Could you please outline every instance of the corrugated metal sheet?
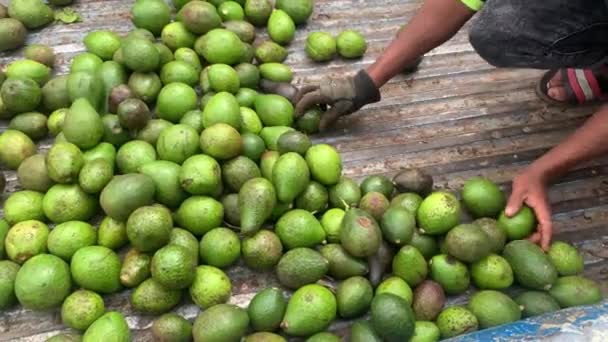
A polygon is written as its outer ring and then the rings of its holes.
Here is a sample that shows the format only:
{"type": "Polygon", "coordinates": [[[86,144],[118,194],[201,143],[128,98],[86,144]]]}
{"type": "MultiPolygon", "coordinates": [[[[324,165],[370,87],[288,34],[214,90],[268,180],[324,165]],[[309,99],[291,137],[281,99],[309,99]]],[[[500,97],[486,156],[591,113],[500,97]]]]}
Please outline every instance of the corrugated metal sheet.
{"type": "MultiPolygon", "coordinates": [[[[541,72],[533,70],[494,69],[479,58],[468,44],[466,27],[451,40],[428,54],[417,73],[409,76],[398,75],[382,89],[383,101],[367,107],[338,124],[335,130],[315,139],[335,145],[343,155],[346,174],[358,179],[376,173],[391,175],[403,167],[422,167],[434,175],[438,186],[456,190],[469,176],[484,175],[498,181],[508,192],[511,179],[520,169],[566,137],[592,113],[590,109],[562,110],[548,107],[534,96],[533,87],[541,72]]],[[[372,63],[390,41],[399,28],[413,16],[421,0],[381,0],[375,1],[353,0],[317,0],[313,17],[309,24],[297,32],[295,41],[289,48],[288,64],[293,67],[298,83],[317,81],[323,75],[353,72],[372,63]],[[326,64],[313,64],[304,56],[303,47],[307,34],[312,31],[324,30],[335,34],[350,28],[359,29],[367,38],[370,46],[365,59],[354,61],[336,60],[326,64]]],[[[601,158],[578,167],[551,188],[549,196],[553,205],[556,237],[576,242],[583,250],[587,264],[586,274],[601,282],[604,292],[608,294],[608,236],[608,158],[601,158]]],[[[122,33],[131,29],[128,12],[133,1],[106,0],[100,1],[77,0],[74,7],[82,16],[83,22],[70,25],[54,25],[29,34],[29,43],[42,43],[53,46],[58,55],[56,72],[60,74],[67,72],[70,58],[83,50],[82,39],[87,32],[98,29],[110,29],[122,33]]],[[[58,312],[38,313],[16,309],[0,314],[0,341],[9,340],[40,341],[62,329],[58,312]]],[[[262,276],[253,274],[245,268],[237,267],[229,271],[234,284],[234,296],[230,301],[244,306],[257,290],[277,283],[273,275],[262,276]]],[[[127,314],[136,341],[148,341],[151,317],[138,317],[128,305],[128,293],[107,297],[107,308],[120,310],[127,314]]],[[[185,305],[178,311],[191,319],[199,312],[193,305],[185,305]]],[[[0,66],[21,57],[20,52],[0,55],[0,66]]],[[[16,188],[14,172],[9,172],[9,190],[16,188]]],[[[6,129],[7,122],[0,122],[0,130],[6,129]]],[[[463,296],[453,302],[464,302],[463,296]]]]}

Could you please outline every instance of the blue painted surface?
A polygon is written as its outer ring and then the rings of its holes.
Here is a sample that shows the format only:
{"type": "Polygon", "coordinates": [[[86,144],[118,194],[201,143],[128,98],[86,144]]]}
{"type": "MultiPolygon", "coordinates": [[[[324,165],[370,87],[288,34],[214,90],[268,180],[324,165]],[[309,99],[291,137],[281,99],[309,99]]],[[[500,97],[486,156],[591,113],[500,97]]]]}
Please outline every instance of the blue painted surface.
{"type": "Polygon", "coordinates": [[[569,308],[540,316],[535,317],[492,328],[482,330],[465,335],[446,340],[450,342],[476,342],[481,341],[485,342],[520,341],[539,341],[549,337],[558,337],[561,335],[570,338],[578,336],[583,337],[583,328],[592,325],[594,333],[608,335],[608,299],[596,305],[569,308]]]}

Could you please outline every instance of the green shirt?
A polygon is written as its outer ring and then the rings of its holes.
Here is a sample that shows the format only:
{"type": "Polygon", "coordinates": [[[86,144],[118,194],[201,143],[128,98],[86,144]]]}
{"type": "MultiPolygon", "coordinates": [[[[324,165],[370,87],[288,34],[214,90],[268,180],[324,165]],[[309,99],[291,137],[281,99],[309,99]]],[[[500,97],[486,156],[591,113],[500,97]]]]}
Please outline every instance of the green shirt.
{"type": "Polygon", "coordinates": [[[474,11],[478,11],[482,8],[485,3],[485,0],[461,0],[461,2],[467,6],[469,8],[474,11]]]}

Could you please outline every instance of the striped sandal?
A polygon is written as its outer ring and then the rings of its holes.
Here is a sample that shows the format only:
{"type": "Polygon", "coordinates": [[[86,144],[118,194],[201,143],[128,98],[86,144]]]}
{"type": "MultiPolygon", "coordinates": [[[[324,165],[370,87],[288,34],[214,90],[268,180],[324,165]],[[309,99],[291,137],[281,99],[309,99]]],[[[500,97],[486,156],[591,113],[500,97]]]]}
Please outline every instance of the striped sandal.
{"type": "Polygon", "coordinates": [[[572,68],[551,70],[545,73],[537,85],[536,90],[537,95],[544,101],[552,105],[565,106],[572,107],[570,106],[592,105],[608,101],[608,67],[605,65],[596,70],[588,69],[574,69],[572,68]],[[558,72],[561,73],[561,78],[563,86],[567,94],[568,99],[563,101],[557,100],[548,95],[548,83],[558,72]]]}

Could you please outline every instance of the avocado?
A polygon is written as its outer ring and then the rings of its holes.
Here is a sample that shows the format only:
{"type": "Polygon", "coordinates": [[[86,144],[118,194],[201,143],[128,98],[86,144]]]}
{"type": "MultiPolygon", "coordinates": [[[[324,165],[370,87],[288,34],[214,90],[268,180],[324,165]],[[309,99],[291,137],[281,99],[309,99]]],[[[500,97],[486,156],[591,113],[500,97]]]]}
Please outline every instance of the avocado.
{"type": "Polygon", "coordinates": [[[220,28],[216,28],[197,39],[194,45],[194,49],[198,54],[203,56],[209,63],[213,64],[220,63],[230,65],[236,64],[241,61],[244,49],[244,44],[236,34],[226,29],[220,28]]]}
{"type": "Polygon", "coordinates": [[[54,308],[60,305],[69,294],[71,289],[71,282],[70,269],[67,263],[58,257],[48,254],[41,254],[31,258],[24,263],[17,273],[15,280],[14,288],[15,294],[19,302],[24,308],[32,310],[42,311],[54,308]]]}
{"type": "MultiPolygon", "coordinates": [[[[221,93],[235,94],[240,88],[240,81],[237,73],[231,66],[224,64],[214,64],[206,68],[209,85],[211,90],[218,93],[213,97],[217,97],[221,93]]],[[[233,103],[237,103],[236,98],[232,97],[233,103]]],[[[212,102],[211,102],[205,106],[206,110],[212,102]]]]}
{"type": "Polygon", "coordinates": [[[189,290],[192,301],[197,305],[203,309],[207,309],[219,304],[227,302],[231,296],[232,286],[230,278],[220,269],[212,266],[202,265],[196,268],[194,280],[189,290]]]}
{"type": "Polygon", "coordinates": [[[296,248],[283,255],[276,267],[276,274],[281,284],[292,289],[298,289],[304,285],[314,283],[323,277],[327,273],[329,264],[327,260],[318,252],[309,248],[296,248]]]}
{"type": "Polygon", "coordinates": [[[259,83],[260,77],[260,73],[258,67],[250,63],[241,63],[234,67],[239,77],[241,87],[244,88],[257,89],[259,83]]]}
{"type": "Polygon", "coordinates": [[[156,36],[160,35],[163,27],[171,22],[171,10],[167,4],[164,1],[154,0],[152,1],[136,1],[131,10],[131,20],[135,27],[142,28],[148,30],[156,36]]]}
{"type": "Polygon", "coordinates": [[[393,273],[402,278],[411,286],[415,286],[425,279],[428,272],[427,264],[423,256],[415,247],[409,246],[402,247],[393,260],[393,273]]]}
{"type": "Polygon", "coordinates": [[[202,70],[202,66],[201,61],[198,55],[194,50],[190,48],[183,47],[178,49],[174,53],[174,59],[178,61],[182,61],[188,63],[193,66],[196,70],[199,75],[202,70]]]}
{"type": "Polygon", "coordinates": [[[105,30],[101,30],[95,31],[89,33],[84,37],[83,42],[88,52],[95,54],[103,60],[111,60],[114,54],[121,46],[121,41],[119,36],[115,33],[111,31],[105,30]]]}
{"type": "Polygon", "coordinates": [[[309,134],[314,134],[319,132],[319,127],[321,116],[321,110],[316,106],[307,111],[296,120],[296,126],[298,130],[304,133],[309,134]]]}
{"type": "Polygon", "coordinates": [[[250,23],[246,21],[242,20],[229,20],[222,23],[224,28],[234,33],[239,37],[242,42],[251,44],[255,41],[256,35],[255,27],[250,23]]]}
{"type": "Polygon", "coordinates": [[[385,341],[406,341],[413,335],[415,322],[414,314],[408,303],[403,299],[395,295],[387,293],[383,293],[375,296],[371,304],[371,322],[374,329],[385,341]]]}
{"type": "Polygon", "coordinates": [[[340,33],[337,37],[336,42],[338,54],[343,57],[351,59],[358,58],[362,57],[367,50],[367,43],[364,36],[358,31],[354,30],[345,30],[340,33]]]}
{"type": "Polygon", "coordinates": [[[13,261],[19,264],[22,264],[33,257],[47,252],[47,241],[49,234],[49,229],[47,225],[42,222],[35,220],[27,220],[15,224],[9,229],[4,242],[7,256],[13,261]]]}
{"type": "Polygon", "coordinates": [[[446,233],[460,223],[461,209],[460,203],[454,194],[446,191],[438,191],[432,193],[423,200],[417,212],[417,221],[422,233],[432,235],[441,235],[446,233]]]}
{"type": "Polygon", "coordinates": [[[131,213],[126,222],[126,230],[128,238],[132,246],[143,252],[154,252],[168,243],[170,239],[170,234],[173,227],[173,222],[170,211],[166,208],[161,206],[141,206],[131,213]]]}
{"type": "Polygon", "coordinates": [[[491,253],[501,253],[507,241],[507,237],[506,232],[499,227],[496,220],[491,218],[481,218],[471,222],[478,226],[485,232],[488,237],[491,248],[491,253]]]}
{"type": "Polygon", "coordinates": [[[312,145],[310,139],[304,134],[298,131],[290,131],[281,135],[277,141],[277,145],[279,153],[284,154],[290,152],[294,152],[304,156],[306,152],[312,145]]]}
{"type": "Polygon", "coordinates": [[[290,101],[279,95],[270,94],[266,95],[258,95],[254,102],[255,110],[265,126],[291,126],[294,118],[294,108],[290,101]]]}
{"type": "Polygon", "coordinates": [[[130,214],[136,209],[140,207],[151,203],[155,193],[155,185],[153,179],[147,175],[137,174],[127,174],[125,175],[115,176],[102,191],[100,197],[100,204],[106,214],[107,215],[119,221],[126,221],[130,214]]]}
{"type": "Polygon", "coordinates": [[[326,186],[331,186],[339,182],[342,171],[342,163],[341,158],[337,150],[333,147],[327,144],[317,144],[308,149],[306,153],[306,159],[313,179],[326,186]]]}
{"type": "Polygon", "coordinates": [[[500,189],[497,184],[483,177],[474,177],[469,179],[464,183],[461,195],[464,204],[468,211],[476,218],[483,217],[496,217],[504,208],[506,204],[506,199],[504,194],[500,189]]]}
{"type": "Polygon", "coordinates": [[[287,340],[283,337],[274,333],[266,332],[259,332],[246,336],[243,341],[244,342],[286,342],[287,340]]]}
{"type": "Polygon", "coordinates": [[[221,203],[213,198],[205,196],[193,196],[188,198],[183,202],[175,213],[174,217],[179,226],[185,228],[196,236],[202,236],[210,230],[219,227],[222,222],[224,214],[224,209],[221,203]]]}
{"type": "Polygon", "coordinates": [[[262,225],[270,216],[276,204],[276,193],[273,185],[266,178],[255,178],[246,182],[241,188],[239,192],[239,197],[238,201],[241,218],[241,231],[249,235],[257,232],[262,225]]]}
{"type": "Polygon", "coordinates": [[[560,276],[570,276],[582,273],[584,266],[584,262],[583,258],[574,246],[562,241],[553,241],[547,254],[552,264],[554,265],[560,276]]]}
{"type": "Polygon", "coordinates": [[[470,282],[470,276],[466,265],[451,256],[443,254],[438,254],[431,259],[429,263],[430,267],[430,275],[433,280],[440,284],[447,294],[452,295],[462,293],[468,289],[470,282]]]}
{"type": "Polygon", "coordinates": [[[491,289],[496,290],[505,289],[511,286],[513,282],[513,274],[510,264],[502,257],[495,254],[491,254],[471,264],[470,269],[473,282],[478,289],[491,289]]]}
{"type": "Polygon", "coordinates": [[[291,17],[295,24],[300,25],[304,24],[312,14],[314,8],[314,4],[313,0],[277,0],[275,5],[277,9],[280,9],[284,11],[291,17]]]}
{"type": "Polygon", "coordinates": [[[446,234],[445,241],[445,245],[448,253],[453,256],[462,261],[469,262],[475,262],[483,258],[489,254],[491,245],[488,235],[477,226],[473,224],[460,224],[452,229],[446,234]]]}
{"type": "Polygon", "coordinates": [[[342,177],[336,185],[332,186],[329,190],[329,198],[331,206],[338,208],[345,209],[358,206],[361,198],[361,191],[359,185],[355,181],[351,179],[346,177],[342,177]]]}
{"type": "Polygon", "coordinates": [[[194,47],[197,36],[190,31],[188,29],[182,22],[177,21],[166,24],[161,33],[161,39],[162,43],[172,50],[176,50],[183,47],[190,48],[194,47]]]}
{"type": "Polygon", "coordinates": [[[338,336],[332,333],[328,332],[320,332],[318,333],[313,335],[307,339],[306,338],[306,342],[339,342],[342,340],[338,336]]]}
{"type": "Polygon", "coordinates": [[[98,245],[106,247],[113,250],[116,250],[124,246],[128,241],[126,233],[126,226],[124,222],[120,222],[115,220],[110,217],[106,216],[101,222],[98,229],[98,237],[97,241],[98,245]]]}
{"type": "Polygon", "coordinates": [[[24,133],[33,140],[38,140],[43,138],[47,136],[48,131],[47,124],[47,118],[44,114],[36,112],[29,112],[16,115],[10,122],[8,126],[9,129],[13,129],[24,133]]]}
{"type": "Polygon", "coordinates": [[[329,244],[320,248],[320,253],[329,263],[328,274],[334,278],[339,280],[349,278],[347,277],[362,276],[368,274],[368,267],[363,261],[348,255],[341,245],[337,244],[329,244]]]}
{"type": "Polygon", "coordinates": [[[70,267],[73,279],[78,286],[98,293],[109,294],[121,290],[120,277],[121,262],[119,256],[113,251],[105,247],[99,246],[86,246],[77,250],[72,257],[70,267]]]}
{"type": "Polygon", "coordinates": [[[481,328],[487,328],[504,324],[519,320],[521,317],[521,308],[510,297],[500,292],[492,290],[484,290],[476,293],[470,298],[467,308],[475,315],[481,328]]]}
{"type": "Polygon", "coordinates": [[[411,240],[416,227],[415,215],[405,209],[400,207],[389,207],[382,217],[380,224],[384,239],[396,245],[403,245],[408,244],[411,240]]]}
{"type": "Polygon", "coordinates": [[[337,288],[336,295],[338,311],[341,317],[346,318],[351,318],[359,316],[365,313],[369,308],[374,295],[373,289],[370,283],[367,279],[360,276],[356,276],[346,279],[339,284],[337,288]]]}
{"type": "Polygon", "coordinates": [[[342,222],[340,232],[340,240],[345,250],[350,254],[356,257],[366,257],[374,255],[378,250],[382,238],[380,229],[373,217],[372,217],[361,209],[354,208],[347,210],[342,222]]]}
{"type": "Polygon", "coordinates": [[[520,285],[530,289],[541,290],[549,290],[557,279],[557,270],[550,261],[548,257],[538,246],[531,242],[526,240],[515,240],[506,245],[503,252],[503,256],[511,266],[516,279],[520,285]]]}
{"type": "Polygon", "coordinates": [[[382,194],[387,198],[391,198],[394,191],[394,186],[390,179],[383,175],[373,175],[365,178],[361,184],[361,190],[363,195],[372,192],[378,192],[382,194]]]}
{"type": "Polygon", "coordinates": [[[192,340],[192,324],[180,315],[173,313],[168,313],[161,316],[154,321],[152,325],[152,333],[155,339],[160,341],[183,342],[188,342],[192,340]]]}
{"type": "Polygon", "coordinates": [[[226,223],[232,226],[240,226],[240,213],[238,207],[238,194],[232,194],[224,195],[221,200],[221,202],[224,207],[224,219],[226,223]]]}
{"type": "Polygon", "coordinates": [[[114,165],[106,160],[100,158],[85,163],[82,168],[79,174],[79,184],[84,191],[92,194],[96,194],[102,191],[107,184],[112,179],[114,171],[114,165]]]}
{"type": "Polygon", "coordinates": [[[325,62],[330,60],[334,58],[336,54],[337,50],[336,40],[330,33],[326,32],[313,32],[308,35],[306,42],[305,49],[306,54],[309,58],[316,62],[325,62]]]}
{"type": "Polygon", "coordinates": [[[382,342],[382,338],[375,332],[372,326],[369,322],[364,320],[354,322],[351,326],[350,337],[350,342],[382,342]]]}
{"type": "Polygon", "coordinates": [[[204,129],[202,118],[202,111],[196,109],[186,112],[182,118],[179,123],[185,125],[189,126],[193,128],[200,134],[204,129]]]}
{"type": "Polygon", "coordinates": [[[359,208],[371,214],[376,220],[380,221],[388,208],[390,203],[386,197],[382,193],[378,192],[369,192],[362,197],[359,203],[359,208]]]}
{"type": "Polygon", "coordinates": [[[198,35],[202,35],[213,29],[217,28],[221,26],[222,21],[215,7],[211,3],[202,1],[189,1],[178,11],[177,20],[182,21],[188,30],[198,35]]]}
{"type": "MultiPolygon", "coordinates": [[[[101,110],[105,98],[103,81],[100,76],[100,72],[86,71],[78,71],[70,73],[67,84],[70,101],[74,102],[79,99],[84,99],[96,110],[101,110]]],[[[85,107],[79,104],[80,108],[85,107]]],[[[86,127],[90,127],[88,123],[86,127]]]]}
{"type": "Polygon", "coordinates": [[[184,247],[190,254],[192,258],[194,264],[198,264],[199,254],[199,242],[195,236],[187,230],[180,228],[172,228],[169,245],[176,245],[184,247]]]}
{"type": "Polygon", "coordinates": [[[465,307],[463,306],[452,306],[443,310],[439,315],[436,322],[441,334],[441,338],[448,338],[464,334],[478,330],[478,321],[474,314],[465,307]]]}
{"type": "Polygon", "coordinates": [[[416,321],[415,325],[414,334],[409,342],[434,342],[439,341],[440,337],[440,333],[439,329],[436,324],[430,321],[416,321]]]}
{"type": "Polygon", "coordinates": [[[154,181],[156,188],[155,197],[156,201],[171,208],[177,208],[188,196],[187,194],[181,186],[179,178],[181,169],[179,165],[173,162],[161,160],[150,162],[140,167],[139,172],[148,176],[154,181]]]}
{"type": "Polygon", "coordinates": [[[94,292],[86,290],[77,290],[67,297],[62,305],[61,312],[61,318],[63,323],[67,326],[73,329],[84,331],[95,321],[103,315],[105,311],[105,307],[103,299],[100,295],[94,292]]]}
{"type": "Polygon", "coordinates": [[[537,220],[535,214],[531,208],[525,205],[513,216],[508,218],[504,210],[500,214],[497,221],[499,226],[506,234],[509,240],[514,240],[523,239],[531,235],[537,225],[537,220]]]}
{"type": "Polygon", "coordinates": [[[27,59],[15,61],[9,64],[6,69],[6,78],[15,78],[22,77],[31,79],[37,82],[41,88],[43,86],[51,79],[51,69],[47,66],[39,62],[27,59]]]}
{"type": "Polygon", "coordinates": [[[40,87],[37,82],[31,79],[23,77],[12,78],[8,77],[2,84],[0,88],[0,96],[6,110],[12,113],[20,113],[32,111],[36,109],[40,103],[42,98],[42,92],[40,87]]]}
{"type": "Polygon", "coordinates": [[[188,192],[195,195],[209,195],[213,196],[220,192],[222,187],[220,164],[210,156],[200,154],[192,156],[184,161],[179,172],[179,182],[182,188],[188,192]]]}
{"type": "Polygon", "coordinates": [[[159,159],[181,164],[190,157],[196,154],[199,150],[199,134],[195,129],[189,126],[180,124],[176,124],[162,131],[159,136],[156,145],[156,149],[159,159]]]}
{"type": "Polygon", "coordinates": [[[135,97],[139,98],[148,104],[151,104],[155,102],[162,88],[162,84],[161,80],[157,74],[153,72],[143,73],[137,72],[133,72],[129,78],[128,82],[128,86],[134,96],[128,96],[131,97],[135,97]]]}
{"type": "Polygon", "coordinates": [[[150,72],[158,69],[160,62],[160,56],[159,52],[152,42],[145,39],[135,38],[130,38],[123,41],[122,50],[124,61],[127,67],[136,72],[150,72]]]}
{"type": "Polygon", "coordinates": [[[119,120],[117,115],[111,114],[107,114],[102,116],[102,121],[104,132],[103,138],[102,138],[104,142],[109,143],[115,146],[120,146],[130,140],[130,136],[128,130],[123,128],[120,124],[119,120]]]}
{"type": "Polygon", "coordinates": [[[271,41],[265,41],[258,45],[255,49],[255,58],[260,64],[269,63],[280,63],[284,62],[287,57],[288,52],[285,48],[271,41]]]}
{"type": "Polygon", "coordinates": [[[520,294],[516,297],[514,299],[517,304],[519,304],[522,309],[522,316],[526,318],[543,314],[556,311],[560,309],[558,302],[549,294],[545,292],[537,291],[527,291],[520,294]]]}
{"type": "Polygon", "coordinates": [[[20,222],[28,220],[34,220],[45,221],[45,216],[43,210],[43,200],[44,194],[33,191],[25,190],[15,192],[9,195],[4,204],[4,218],[9,224],[13,225],[20,222]]]}
{"type": "Polygon", "coordinates": [[[309,182],[310,174],[307,164],[303,157],[298,154],[293,152],[289,152],[280,156],[273,168],[272,175],[273,184],[276,190],[278,201],[285,203],[289,203],[296,199],[306,188],[309,182]]]}
{"type": "Polygon", "coordinates": [[[227,124],[221,123],[217,123],[207,128],[201,133],[200,142],[201,150],[206,154],[216,159],[225,160],[234,158],[242,153],[243,144],[242,139],[238,131],[233,127],[227,124]]]}
{"type": "Polygon", "coordinates": [[[69,221],[56,225],[54,229],[49,233],[47,241],[47,246],[49,253],[58,256],[67,261],[70,261],[74,253],[81,248],[93,245],[95,245],[97,241],[97,232],[89,223],[78,221],[69,221]]]}
{"type": "Polygon", "coordinates": [[[82,149],[89,149],[97,145],[103,136],[104,132],[103,125],[100,117],[93,106],[85,99],[81,98],[76,100],[72,105],[64,120],[62,131],[67,140],[82,149]]]}
{"type": "Polygon", "coordinates": [[[73,333],[63,333],[65,334],[61,334],[55,335],[47,339],[45,342],[81,342],[82,340],[82,335],[77,334],[73,333]]]}
{"type": "Polygon", "coordinates": [[[179,304],[183,293],[179,290],[171,290],[162,285],[152,278],[150,278],[142,282],[133,292],[131,298],[131,303],[134,309],[145,314],[159,314],[166,313],[179,304]]]}
{"type": "Polygon", "coordinates": [[[165,288],[175,290],[186,288],[192,283],[197,262],[195,262],[190,250],[179,245],[169,244],[156,251],[152,259],[151,266],[151,272],[152,278],[165,288]]]}
{"type": "Polygon", "coordinates": [[[443,289],[440,284],[431,280],[425,280],[418,285],[414,291],[412,307],[414,311],[416,319],[420,321],[434,321],[441,311],[446,301],[446,297],[443,289]]]}
{"type": "Polygon", "coordinates": [[[314,214],[315,213],[323,212],[326,209],[328,201],[328,193],[325,187],[319,183],[314,181],[310,181],[307,186],[304,190],[295,200],[295,207],[299,209],[303,209],[308,211],[314,214]]]}
{"type": "Polygon", "coordinates": [[[557,279],[553,286],[549,291],[549,294],[556,299],[560,306],[563,308],[575,306],[595,304],[601,301],[603,297],[598,283],[591,279],[580,276],[565,276],[557,279]]]}
{"type": "Polygon", "coordinates": [[[0,309],[4,310],[9,308],[17,303],[17,297],[15,297],[15,279],[19,270],[20,266],[14,262],[6,260],[2,260],[0,263],[0,309]]]}
{"type": "Polygon", "coordinates": [[[48,190],[43,199],[43,209],[46,216],[52,222],[57,224],[69,221],[88,221],[94,216],[97,210],[97,201],[95,196],[88,194],[82,190],[79,185],[75,185],[55,184],[48,190]]]}
{"type": "Polygon", "coordinates": [[[249,323],[249,318],[246,311],[234,305],[228,304],[220,304],[210,308],[198,315],[193,325],[193,330],[194,342],[239,342],[246,333],[249,323]]]}
{"type": "Polygon", "coordinates": [[[284,126],[274,126],[270,127],[266,127],[262,128],[259,134],[264,141],[268,150],[274,151],[278,151],[278,140],[280,136],[287,132],[295,130],[293,128],[284,126]]]}
{"type": "Polygon", "coordinates": [[[14,0],[9,3],[8,9],[8,13],[10,17],[20,21],[29,29],[35,29],[46,25],[54,20],[53,10],[41,0],[14,0]]]}
{"type": "Polygon", "coordinates": [[[271,332],[278,329],[285,313],[287,302],[282,292],[277,288],[266,288],[255,295],[252,299],[247,309],[250,319],[251,325],[255,331],[262,331],[271,332]]]}
{"type": "Polygon", "coordinates": [[[29,157],[23,161],[17,170],[17,178],[22,187],[27,190],[45,192],[54,184],[53,180],[49,177],[46,164],[46,156],[42,154],[34,154],[33,156],[29,157]]]}
{"type": "Polygon", "coordinates": [[[131,340],[129,328],[124,316],[120,313],[115,311],[109,311],[94,322],[86,331],[83,337],[83,342],[91,342],[98,341],[102,339],[108,339],[117,342],[127,342],[131,340]]]}
{"type": "Polygon", "coordinates": [[[383,276],[386,272],[391,264],[394,256],[394,252],[389,244],[382,240],[381,241],[379,248],[376,254],[369,257],[367,259],[369,267],[369,273],[368,278],[373,286],[377,286],[381,281],[383,276]]]}
{"type": "Polygon", "coordinates": [[[296,27],[294,22],[290,16],[284,11],[280,9],[275,9],[271,14],[268,20],[267,26],[269,35],[273,41],[279,44],[285,45],[290,43],[294,39],[296,27]]]}
{"type": "Polygon", "coordinates": [[[83,52],[75,56],[72,60],[70,67],[70,73],[85,72],[91,75],[99,76],[103,64],[103,60],[95,54],[87,52],[83,52]]]}
{"type": "Polygon", "coordinates": [[[239,156],[226,162],[222,167],[222,178],[227,187],[233,191],[239,192],[244,183],[251,179],[261,177],[261,172],[257,164],[247,157],[239,156]]]}
{"type": "Polygon", "coordinates": [[[50,149],[46,157],[46,163],[49,177],[54,181],[58,183],[62,183],[66,184],[73,183],[78,181],[78,176],[84,164],[83,154],[76,145],[67,142],[65,143],[55,143],[50,149]]]}
{"type": "Polygon", "coordinates": [[[54,111],[63,108],[68,108],[71,104],[71,103],[68,91],[68,83],[69,75],[62,75],[53,78],[46,83],[41,89],[42,95],[42,103],[46,109],[50,111],[54,111]]]}
{"type": "Polygon", "coordinates": [[[0,40],[0,51],[4,51],[16,49],[24,45],[26,40],[27,34],[27,30],[25,26],[18,20],[11,18],[0,18],[0,37],[2,37],[0,40]]]}
{"type": "Polygon", "coordinates": [[[266,25],[270,16],[273,11],[273,8],[271,2],[267,0],[246,0],[244,8],[245,15],[248,21],[257,26],[262,26],[266,25]]]}
{"type": "Polygon", "coordinates": [[[425,196],[431,192],[433,187],[433,179],[430,175],[419,169],[403,169],[398,173],[394,176],[393,181],[397,190],[401,193],[410,192],[416,193],[422,196],[425,196]]]}
{"type": "Polygon", "coordinates": [[[136,287],[151,276],[150,263],[151,265],[151,259],[150,255],[140,252],[136,248],[131,248],[127,253],[124,258],[120,272],[120,281],[123,286],[130,288],[136,287]]]}
{"type": "MultiPolygon", "coordinates": [[[[341,226],[342,221],[345,214],[345,211],[339,208],[333,208],[324,212],[321,218],[321,222],[322,226],[326,233],[328,243],[339,243],[340,239],[339,237],[341,226]]],[[[322,193],[319,189],[319,201],[320,203],[322,193]]],[[[319,183],[313,181],[314,182],[309,183],[315,185],[319,183]]],[[[298,201],[296,201],[296,205],[298,206],[298,201]]],[[[309,202],[313,203],[311,199],[309,202]]],[[[305,196],[307,193],[305,191],[305,196]]]]}
{"type": "Polygon", "coordinates": [[[133,98],[129,98],[124,100],[118,105],[116,113],[122,126],[130,130],[137,130],[145,127],[150,118],[150,112],[148,106],[142,100],[133,98]]]}
{"type": "Polygon", "coordinates": [[[320,285],[313,284],[303,286],[294,292],[288,303],[285,315],[281,324],[283,331],[289,335],[296,336],[308,336],[325,330],[336,317],[337,307],[336,299],[330,290],[320,285]]]}
{"type": "Polygon", "coordinates": [[[243,240],[242,245],[242,258],[247,266],[252,269],[262,271],[271,269],[277,264],[282,256],[283,248],[280,239],[273,232],[266,230],[260,230],[252,236],[243,240]]]}

